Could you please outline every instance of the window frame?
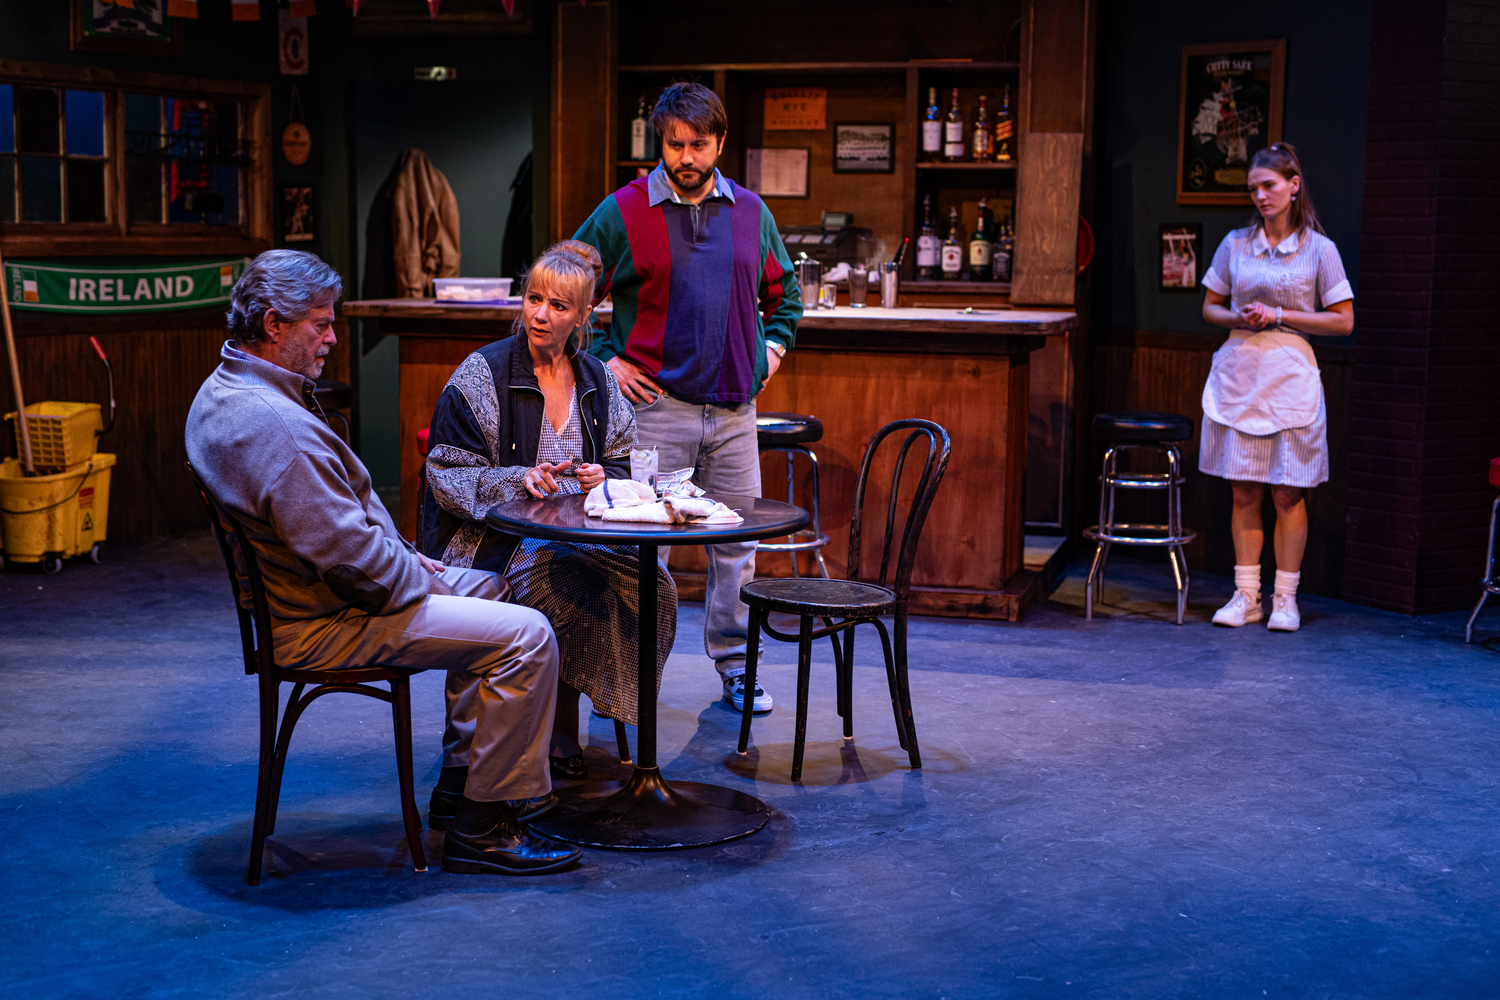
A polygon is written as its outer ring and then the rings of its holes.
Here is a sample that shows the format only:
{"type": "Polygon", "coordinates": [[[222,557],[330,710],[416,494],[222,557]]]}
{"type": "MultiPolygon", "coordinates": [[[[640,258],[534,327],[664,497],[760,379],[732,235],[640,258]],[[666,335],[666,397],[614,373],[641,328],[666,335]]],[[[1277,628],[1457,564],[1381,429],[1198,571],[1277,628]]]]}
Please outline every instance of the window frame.
{"type": "Polygon", "coordinates": [[[164,74],[115,71],[97,68],[0,60],[0,83],[104,92],[106,124],[105,223],[56,223],[20,222],[0,223],[0,240],[9,256],[130,256],[258,253],[272,246],[270,84],[208,79],[164,74]],[[125,93],[174,98],[234,101],[241,107],[241,134],[250,151],[252,164],[241,169],[241,221],[234,225],[130,222],[127,208],[125,100],[125,93]]]}

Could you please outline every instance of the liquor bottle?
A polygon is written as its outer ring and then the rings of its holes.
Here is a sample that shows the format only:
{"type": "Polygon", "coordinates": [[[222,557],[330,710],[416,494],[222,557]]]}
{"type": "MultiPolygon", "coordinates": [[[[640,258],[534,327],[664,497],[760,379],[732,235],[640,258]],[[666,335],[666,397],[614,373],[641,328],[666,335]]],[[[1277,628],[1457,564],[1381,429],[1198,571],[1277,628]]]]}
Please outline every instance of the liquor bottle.
{"type": "Polygon", "coordinates": [[[1013,227],[1011,223],[1003,223],[998,228],[992,255],[992,279],[999,282],[1011,282],[1013,253],[1013,227]]]}
{"type": "Polygon", "coordinates": [[[943,242],[941,248],[941,267],[943,280],[958,280],[963,260],[963,249],[959,235],[959,215],[957,206],[950,209],[950,220],[948,236],[943,242]]]}
{"type": "Polygon", "coordinates": [[[1010,96],[1009,85],[1005,84],[1002,102],[995,125],[993,146],[995,162],[1010,163],[1015,161],[1015,150],[1014,121],[1010,106],[1010,96]]]}
{"type": "Polygon", "coordinates": [[[630,122],[630,159],[640,161],[654,158],[654,146],[653,137],[650,130],[645,96],[639,97],[637,116],[630,122]]]}
{"type": "Polygon", "coordinates": [[[937,87],[930,87],[928,105],[922,125],[922,159],[926,161],[936,161],[942,158],[942,116],[937,104],[937,87]]]}
{"type": "Polygon", "coordinates": [[[972,132],[970,145],[972,153],[972,159],[977,163],[989,162],[993,154],[993,136],[988,121],[986,102],[987,97],[982,94],[979,98],[979,108],[972,132]]]}
{"type": "Polygon", "coordinates": [[[989,280],[991,276],[993,245],[988,226],[989,211],[986,206],[986,199],[980,198],[976,228],[970,238],[968,245],[968,263],[972,280],[989,280]]]}
{"type": "Polygon", "coordinates": [[[932,221],[931,206],[931,194],[924,198],[924,219],[917,245],[917,276],[919,280],[933,280],[937,272],[939,260],[939,241],[936,236],[932,221]]]}
{"type": "Polygon", "coordinates": [[[963,134],[964,128],[959,106],[959,91],[955,87],[952,91],[951,105],[944,124],[944,133],[943,156],[946,161],[956,162],[965,160],[966,147],[963,134]]]}

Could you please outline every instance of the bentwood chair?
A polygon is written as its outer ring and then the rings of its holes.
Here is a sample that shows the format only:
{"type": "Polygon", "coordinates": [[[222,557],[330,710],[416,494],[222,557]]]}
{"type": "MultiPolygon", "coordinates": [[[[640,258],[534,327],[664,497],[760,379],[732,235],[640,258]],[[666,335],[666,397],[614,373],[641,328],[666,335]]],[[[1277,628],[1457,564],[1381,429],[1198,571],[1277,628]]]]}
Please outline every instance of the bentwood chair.
{"type": "Polygon", "coordinates": [[[325,670],[299,670],[279,667],[274,660],[269,609],[260,567],[242,525],[216,500],[193,468],[188,466],[226,563],[239,624],[246,675],[258,676],[260,711],[260,742],[257,790],[247,882],[255,886],[261,879],[265,839],[274,833],[282,774],[294,726],[307,707],[320,696],[344,691],[372,697],[392,705],[398,778],[405,831],[415,870],[424,872],[427,866],[422,838],[422,827],[414,797],[409,677],[421,669],[394,668],[372,664],[325,670]],[[278,730],[277,716],[281,683],[294,685],[278,730]],[[387,681],[388,691],[370,685],[387,681]]]}
{"type": "MultiPolygon", "coordinates": [[[[1500,520],[1500,495],[1492,504],[1489,526],[1485,572],[1480,584],[1481,592],[1479,599],[1466,624],[1465,643],[1472,643],[1473,626],[1490,595],[1500,593],[1500,579],[1495,570],[1497,527],[1497,520],[1500,520]]],[[[1489,468],[1489,483],[1500,489],[1500,456],[1491,460],[1489,468]]]]}
{"type": "MultiPolygon", "coordinates": [[[[743,586],[741,596],[750,609],[745,688],[754,691],[761,632],[781,641],[798,643],[798,672],[795,740],[791,779],[800,780],[804,757],[812,642],[828,635],[834,651],[838,714],[843,718],[843,738],[852,740],[853,639],[856,626],[866,623],[875,625],[881,640],[898,739],[914,770],[921,767],[908,681],[908,623],[910,582],[920,535],[948,463],[951,449],[948,432],[940,425],[919,418],[892,421],[876,433],[865,451],[854,492],[846,580],[812,578],[762,579],[743,586]],[[888,496],[879,572],[874,583],[860,581],[864,508],[869,477],[882,442],[899,431],[910,431],[896,450],[888,496]],[[903,490],[908,455],[916,443],[925,439],[926,453],[912,487],[903,490]],[[800,617],[798,635],[780,633],[766,620],[771,611],[800,617]],[[896,532],[898,511],[904,503],[907,511],[898,540],[896,532]],[[894,647],[883,617],[894,617],[894,647]],[[814,629],[814,618],[822,619],[823,627],[814,629]],[[899,542],[894,565],[891,550],[899,542]]],[[[753,710],[752,698],[745,698],[738,748],[740,755],[747,753],[753,710]]]]}

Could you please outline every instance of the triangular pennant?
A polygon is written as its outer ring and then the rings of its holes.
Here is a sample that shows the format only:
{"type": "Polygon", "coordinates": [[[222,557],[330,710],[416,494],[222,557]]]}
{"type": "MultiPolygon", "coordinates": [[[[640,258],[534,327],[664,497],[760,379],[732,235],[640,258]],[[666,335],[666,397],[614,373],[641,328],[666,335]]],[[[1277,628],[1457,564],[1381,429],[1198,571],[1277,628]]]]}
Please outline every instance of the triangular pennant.
{"type": "Polygon", "coordinates": [[[514,9],[516,0],[500,0],[508,18],[513,18],[514,14],[514,9]]]}
{"type": "Polygon", "coordinates": [[[289,0],[288,8],[290,17],[308,17],[316,14],[316,0],[289,0]]]}
{"type": "Polygon", "coordinates": [[[196,19],[198,15],[198,0],[168,0],[167,10],[168,16],[196,19]]]}
{"type": "Polygon", "coordinates": [[[426,4],[429,11],[429,15],[431,19],[435,19],[437,17],[441,3],[441,0],[426,0],[426,4]]]}
{"type": "Polygon", "coordinates": [[[232,19],[236,21],[256,21],[260,20],[259,0],[231,0],[232,6],[232,19]]]}

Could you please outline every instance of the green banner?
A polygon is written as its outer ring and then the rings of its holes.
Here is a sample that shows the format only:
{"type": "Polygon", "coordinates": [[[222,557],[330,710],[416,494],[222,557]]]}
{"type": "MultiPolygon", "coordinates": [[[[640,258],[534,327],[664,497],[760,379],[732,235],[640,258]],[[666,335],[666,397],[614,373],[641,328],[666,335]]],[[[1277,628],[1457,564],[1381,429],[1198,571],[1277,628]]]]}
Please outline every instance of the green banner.
{"type": "Polygon", "coordinates": [[[96,266],[45,264],[6,260],[3,279],[10,303],[14,308],[69,313],[114,314],[195,309],[228,304],[233,286],[249,261],[245,257],[207,262],[163,265],[100,265],[96,266]]]}

